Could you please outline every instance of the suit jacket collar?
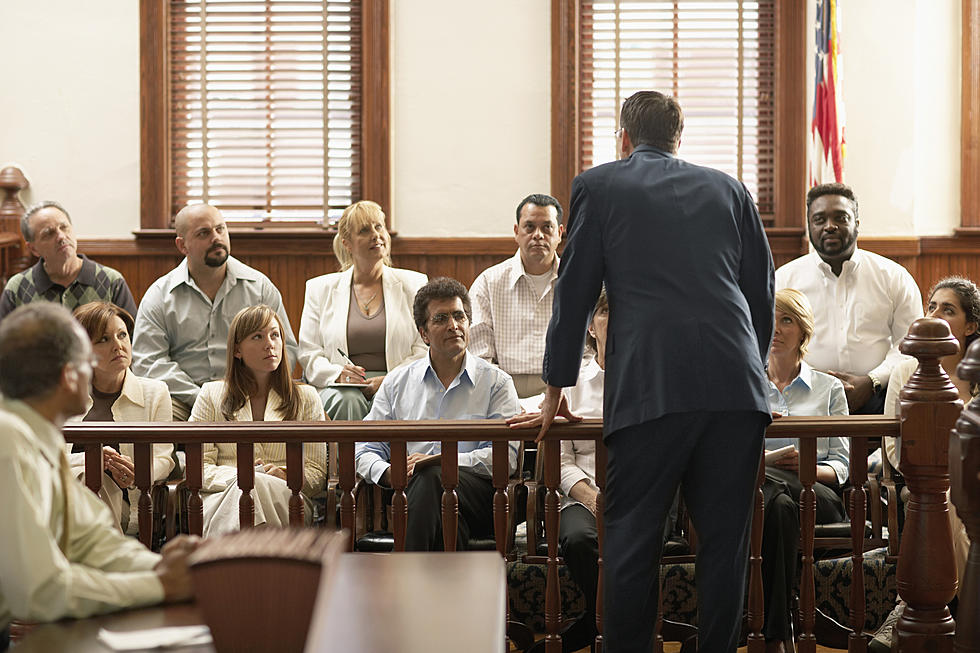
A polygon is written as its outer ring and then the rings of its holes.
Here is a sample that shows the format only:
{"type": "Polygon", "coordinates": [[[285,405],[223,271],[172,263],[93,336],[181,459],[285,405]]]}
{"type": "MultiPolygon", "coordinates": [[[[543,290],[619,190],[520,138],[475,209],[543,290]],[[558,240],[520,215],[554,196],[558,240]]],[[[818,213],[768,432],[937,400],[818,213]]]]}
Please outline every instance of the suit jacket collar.
{"type": "Polygon", "coordinates": [[[647,152],[657,155],[664,158],[676,158],[675,155],[650,145],[645,144],[634,147],[633,151],[629,157],[638,152],[646,153],[647,152]]]}

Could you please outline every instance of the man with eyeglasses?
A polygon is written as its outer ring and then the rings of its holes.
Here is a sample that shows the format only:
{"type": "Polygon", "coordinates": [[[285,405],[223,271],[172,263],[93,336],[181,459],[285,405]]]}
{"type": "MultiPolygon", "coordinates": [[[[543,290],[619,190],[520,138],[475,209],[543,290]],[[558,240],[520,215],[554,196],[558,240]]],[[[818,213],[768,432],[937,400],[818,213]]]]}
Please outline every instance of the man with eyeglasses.
{"type": "MultiPolygon", "coordinates": [[[[508,418],[520,412],[516,390],[510,376],[498,368],[467,351],[472,311],[466,288],[458,281],[444,277],[431,280],[417,292],[413,307],[414,320],[423,340],[429,347],[429,355],[389,373],[380,386],[366,420],[494,419],[508,418]]],[[[440,461],[441,442],[412,442],[407,445],[407,499],[408,511],[406,550],[438,550],[444,547],[440,506],[443,492],[440,461]]],[[[492,447],[489,441],[460,441],[458,445],[458,483],[456,490],[459,501],[457,549],[465,549],[470,539],[490,537],[493,533],[492,447]]],[[[390,445],[386,442],[358,443],[355,450],[356,470],[366,481],[390,488],[390,445]]],[[[508,455],[509,473],[516,469],[518,452],[517,442],[510,442],[508,455]]]]}
{"type": "Polygon", "coordinates": [[[12,620],[52,621],[66,617],[77,618],[163,602],[187,601],[193,593],[186,559],[201,542],[197,537],[178,537],[164,547],[162,557],[119,532],[117,521],[100,499],[70,475],[61,428],[68,418],[86,412],[92,373],[92,349],[87,334],[64,307],[51,302],[37,302],[15,309],[0,326],[0,435],[0,563],[0,651],[5,651],[9,643],[8,628],[12,620]]]}
{"type": "Polygon", "coordinates": [[[539,394],[545,389],[541,374],[546,332],[552,313],[553,291],[559,264],[557,248],[564,232],[561,206],[555,198],[545,194],[533,194],[524,198],[517,207],[514,232],[519,251],[512,257],[483,271],[475,280],[470,291],[474,302],[471,350],[473,354],[496,364],[513,378],[519,397],[523,398],[539,394]]]}

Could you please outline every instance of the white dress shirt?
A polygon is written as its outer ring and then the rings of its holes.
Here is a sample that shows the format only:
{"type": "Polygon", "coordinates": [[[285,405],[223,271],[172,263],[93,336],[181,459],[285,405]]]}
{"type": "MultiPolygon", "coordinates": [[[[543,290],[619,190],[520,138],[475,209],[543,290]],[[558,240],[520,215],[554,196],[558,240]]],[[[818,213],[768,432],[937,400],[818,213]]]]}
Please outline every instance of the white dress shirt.
{"type": "MultiPolygon", "coordinates": [[[[570,490],[577,483],[584,480],[595,491],[599,490],[595,482],[596,472],[596,440],[562,440],[560,450],[560,483],[562,494],[560,508],[581,503],[569,497],[570,490]]],[[[576,385],[563,390],[568,402],[568,406],[573,414],[586,418],[603,418],[604,371],[593,358],[588,360],[582,367],[576,385]]]]}
{"type": "Polygon", "coordinates": [[[260,304],[266,304],[277,313],[285,330],[283,337],[291,361],[296,361],[297,345],[278,290],[265,275],[229,256],[227,260],[226,276],[212,301],[197,285],[190,275],[186,258],[171,272],[155,281],[142,297],[135,321],[132,368],[137,375],[161,380],[167,384],[171,395],[189,407],[193,405],[203,383],[224,377],[228,332],[232,319],[243,308],[260,304]]]}
{"type": "MultiPolygon", "coordinates": [[[[319,276],[307,281],[299,335],[299,362],[309,383],[321,389],[333,383],[343,368],[345,362],[338,349],[348,353],[347,334],[353,267],[343,272],[319,276]]],[[[414,322],[413,305],[415,294],[428,281],[425,274],[386,266],[382,273],[382,288],[385,311],[385,356],[389,372],[408,360],[418,359],[425,355],[427,349],[414,322]]]]}
{"type": "Polygon", "coordinates": [[[805,359],[814,369],[839,371],[861,375],[873,373],[883,385],[887,385],[893,368],[907,357],[898,352],[898,346],[913,321],[923,315],[921,295],[915,281],[905,268],[891,260],[871,252],[856,249],[850,260],[844,262],[840,276],[835,276],[828,265],[813,251],[780,267],[775,274],[776,289],[792,288],[803,292],[809,300],[815,317],[814,333],[805,359]]]}
{"type": "MultiPolygon", "coordinates": [[[[516,391],[509,375],[487,362],[467,352],[463,368],[446,389],[431,365],[429,355],[388,374],[379,388],[370,411],[364,420],[505,419],[521,412],[516,391]]],[[[355,460],[357,473],[370,482],[377,484],[383,474],[390,466],[390,446],[388,442],[368,442],[355,445],[355,460]]],[[[458,466],[488,479],[492,476],[492,441],[459,441],[458,446],[458,466]]],[[[441,442],[412,442],[407,444],[407,453],[437,454],[441,452],[441,442]]],[[[509,473],[517,469],[518,442],[509,442],[509,473]]]]}
{"type": "Polygon", "coordinates": [[[50,621],[66,617],[81,617],[160,602],[164,597],[163,587],[153,570],[160,558],[134,539],[123,536],[114,525],[114,517],[97,496],[79,483],[70,481],[64,486],[61,468],[65,440],[55,426],[22,401],[6,399],[0,402],[0,521],[0,628],[6,627],[12,619],[50,621]],[[63,552],[59,546],[67,523],[67,544],[63,552]]]}
{"type": "Polygon", "coordinates": [[[509,374],[541,374],[545,348],[546,334],[552,313],[553,293],[559,262],[557,255],[551,273],[551,280],[543,294],[537,292],[532,281],[526,273],[518,250],[513,257],[483,271],[475,280],[470,290],[470,295],[473,306],[473,321],[470,331],[469,352],[497,364],[509,374]]]}

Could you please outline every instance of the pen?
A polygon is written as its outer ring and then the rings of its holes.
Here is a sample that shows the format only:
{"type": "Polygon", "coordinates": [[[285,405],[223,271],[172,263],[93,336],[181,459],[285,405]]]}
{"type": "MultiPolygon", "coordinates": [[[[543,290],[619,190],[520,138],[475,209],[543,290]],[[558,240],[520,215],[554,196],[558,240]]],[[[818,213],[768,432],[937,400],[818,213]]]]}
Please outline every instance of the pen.
{"type": "Polygon", "coordinates": [[[346,362],[353,367],[355,366],[354,364],[347,355],[344,351],[339,348],[337,348],[337,352],[341,355],[346,362]]]}

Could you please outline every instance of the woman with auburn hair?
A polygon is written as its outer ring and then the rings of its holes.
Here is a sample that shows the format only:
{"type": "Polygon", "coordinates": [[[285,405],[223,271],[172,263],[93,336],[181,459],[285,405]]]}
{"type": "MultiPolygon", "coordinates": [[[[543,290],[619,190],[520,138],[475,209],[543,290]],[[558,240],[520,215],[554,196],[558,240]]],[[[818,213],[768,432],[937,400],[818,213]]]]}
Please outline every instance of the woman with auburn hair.
{"type": "Polygon", "coordinates": [[[344,209],[332,247],[342,271],[307,280],[304,307],[300,324],[298,357],[306,380],[318,388],[326,413],[331,419],[360,420],[368,413],[375,393],[386,373],[425,354],[426,348],[414,323],[412,309],[415,293],[428,281],[425,274],[391,267],[389,235],[385,225],[385,217],[379,205],[370,201],[360,201],[344,209]]]}
{"type": "MultiPolygon", "coordinates": [[[[765,500],[762,549],[762,574],[765,608],[764,633],[767,651],[795,650],[790,615],[790,600],[796,585],[800,527],[799,516],[802,485],[799,479],[799,441],[795,438],[765,438],[766,454],[785,448],[785,454],[766,464],[766,479],[762,487],[765,500]]],[[[775,417],[786,415],[826,416],[849,414],[843,383],[837,378],[811,368],[803,359],[814,328],[814,318],[809,301],[801,291],[784,289],[775,293],[775,327],[767,367],[770,409],[775,417]]],[[[849,443],[842,437],[822,437],[817,439],[816,481],[813,488],[816,499],[816,524],[831,523],[844,520],[845,514],[839,492],[848,477],[849,443]]]]}
{"type": "MultiPolygon", "coordinates": [[[[137,376],[130,370],[134,319],[125,309],[107,302],[93,302],[76,307],[73,314],[91,339],[95,361],[86,414],[80,419],[88,421],[140,422],[173,420],[168,387],[161,381],[137,376]]],[[[123,532],[134,534],[137,529],[137,510],[139,494],[135,487],[134,449],[131,443],[112,443],[103,447],[103,467],[105,475],[99,495],[117,517],[117,522],[123,532]]],[[[166,480],[175,466],[173,444],[154,444],[152,448],[151,482],[166,480]]],[[[67,445],[72,471],[77,478],[84,479],[84,447],[67,445]]]]}
{"type": "MultiPolygon", "coordinates": [[[[242,309],[234,318],[229,330],[225,379],[204,384],[192,411],[190,421],[207,422],[248,421],[312,421],[325,419],[318,394],[312,387],[295,381],[289,375],[291,365],[283,343],[283,326],[274,310],[263,304],[242,309]]],[[[240,490],[237,483],[237,444],[231,443],[209,444],[203,446],[204,474],[204,536],[238,531],[240,490]]],[[[286,484],[286,448],[283,442],[255,444],[255,474],[253,494],[256,525],[288,526],[291,491],[286,484]]],[[[327,455],[326,444],[320,442],[303,444],[305,518],[308,525],[312,518],[312,498],[324,491],[327,455]]]]}

